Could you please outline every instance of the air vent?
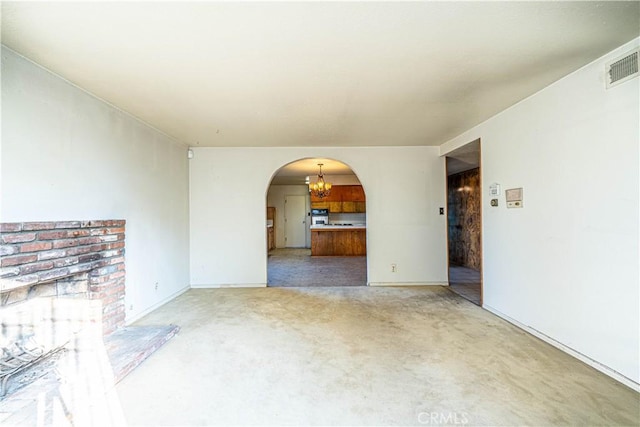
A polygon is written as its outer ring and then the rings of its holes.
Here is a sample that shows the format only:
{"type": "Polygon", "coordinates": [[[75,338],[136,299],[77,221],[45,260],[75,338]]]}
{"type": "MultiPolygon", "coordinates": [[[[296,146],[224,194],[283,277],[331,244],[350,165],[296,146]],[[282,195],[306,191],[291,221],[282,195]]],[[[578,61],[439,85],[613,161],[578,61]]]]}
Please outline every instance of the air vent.
{"type": "Polygon", "coordinates": [[[622,56],[611,61],[606,64],[606,77],[607,89],[629,80],[639,75],[639,67],[638,62],[640,49],[636,49],[633,51],[629,52],[622,56]]]}

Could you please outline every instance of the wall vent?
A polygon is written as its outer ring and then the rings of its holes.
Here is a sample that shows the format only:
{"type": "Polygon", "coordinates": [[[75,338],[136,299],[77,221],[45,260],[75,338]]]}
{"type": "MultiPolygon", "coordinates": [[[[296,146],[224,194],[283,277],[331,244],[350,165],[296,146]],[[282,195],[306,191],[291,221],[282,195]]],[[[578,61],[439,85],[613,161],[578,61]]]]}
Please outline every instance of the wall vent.
{"type": "Polygon", "coordinates": [[[636,48],[636,49],[621,56],[611,61],[606,64],[606,85],[607,89],[627,81],[639,75],[639,67],[638,62],[640,49],[636,48]]]}

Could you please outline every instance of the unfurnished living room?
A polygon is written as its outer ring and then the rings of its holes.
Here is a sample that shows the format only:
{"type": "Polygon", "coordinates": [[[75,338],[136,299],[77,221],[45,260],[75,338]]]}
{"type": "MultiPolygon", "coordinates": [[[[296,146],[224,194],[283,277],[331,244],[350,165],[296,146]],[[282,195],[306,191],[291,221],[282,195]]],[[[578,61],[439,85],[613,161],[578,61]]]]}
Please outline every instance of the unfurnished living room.
{"type": "Polygon", "coordinates": [[[9,426],[314,425],[640,425],[640,87],[639,83],[640,1],[573,2],[17,2],[1,2],[0,291],[0,424],[9,426]]]}

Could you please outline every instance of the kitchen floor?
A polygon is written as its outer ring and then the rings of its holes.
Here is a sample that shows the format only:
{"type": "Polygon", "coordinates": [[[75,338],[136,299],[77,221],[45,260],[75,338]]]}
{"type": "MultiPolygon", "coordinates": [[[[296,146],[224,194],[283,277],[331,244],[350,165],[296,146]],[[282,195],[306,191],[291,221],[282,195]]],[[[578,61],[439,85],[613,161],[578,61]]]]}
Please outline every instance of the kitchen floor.
{"type": "Polygon", "coordinates": [[[366,286],[367,282],[366,265],[366,256],[330,257],[311,257],[311,249],[276,249],[269,252],[268,261],[268,287],[314,287],[337,286],[366,286]]]}
{"type": "Polygon", "coordinates": [[[178,324],[180,332],[115,387],[128,425],[436,425],[640,425],[640,404],[638,393],[442,287],[432,287],[324,287],[216,289],[192,289],[146,316],[135,325],[178,324]]]}
{"type": "Polygon", "coordinates": [[[480,271],[465,267],[453,265],[449,267],[449,289],[459,295],[477,305],[481,305],[481,276],[480,271]]]}

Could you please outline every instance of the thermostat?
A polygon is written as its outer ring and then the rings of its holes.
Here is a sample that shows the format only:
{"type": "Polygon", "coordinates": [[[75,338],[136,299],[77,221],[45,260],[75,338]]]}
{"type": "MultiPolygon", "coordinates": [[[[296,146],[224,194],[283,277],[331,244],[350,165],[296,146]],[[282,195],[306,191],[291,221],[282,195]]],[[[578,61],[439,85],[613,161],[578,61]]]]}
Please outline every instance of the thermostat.
{"type": "Polygon", "coordinates": [[[507,208],[523,208],[523,188],[514,188],[512,189],[506,189],[505,194],[507,204],[507,208]]]}

